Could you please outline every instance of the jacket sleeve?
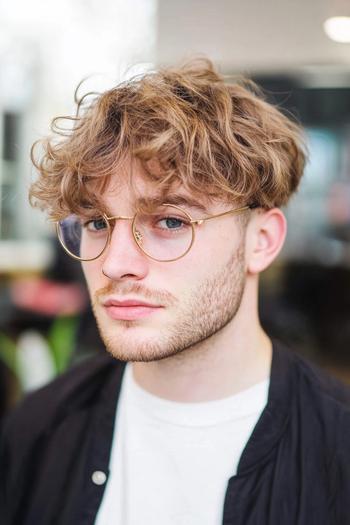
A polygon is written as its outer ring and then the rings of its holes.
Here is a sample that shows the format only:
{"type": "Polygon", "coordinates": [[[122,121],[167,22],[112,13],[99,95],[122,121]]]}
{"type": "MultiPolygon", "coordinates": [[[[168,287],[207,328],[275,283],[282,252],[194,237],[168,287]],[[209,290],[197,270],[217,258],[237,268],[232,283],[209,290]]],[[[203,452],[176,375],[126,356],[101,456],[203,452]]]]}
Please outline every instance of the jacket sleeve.
{"type": "Polygon", "coordinates": [[[5,525],[10,525],[9,510],[8,505],[9,495],[8,493],[9,489],[8,485],[10,473],[9,471],[10,469],[9,461],[10,453],[6,436],[7,420],[8,419],[4,418],[0,430],[0,509],[1,523],[5,525]]]}
{"type": "Polygon", "coordinates": [[[334,482],[331,497],[332,516],[333,516],[332,524],[337,525],[350,525],[350,408],[339,417],[339,422],[333,463],[332,468],[334,482]]]}
{"type": "Polygon", "coordinates": [[[33,431],[34,423],[29,424],[32,414],[25,405],[16,407],[6,415],[2,422],[0,430],[0,525],[16,525],[16,519],[17,511],[22,508],[23,496],[26,494],[25,487],[31,487],[28,465],[28,458],[30,457],[33,447],[33,440],[36,432],[33,431]]]}

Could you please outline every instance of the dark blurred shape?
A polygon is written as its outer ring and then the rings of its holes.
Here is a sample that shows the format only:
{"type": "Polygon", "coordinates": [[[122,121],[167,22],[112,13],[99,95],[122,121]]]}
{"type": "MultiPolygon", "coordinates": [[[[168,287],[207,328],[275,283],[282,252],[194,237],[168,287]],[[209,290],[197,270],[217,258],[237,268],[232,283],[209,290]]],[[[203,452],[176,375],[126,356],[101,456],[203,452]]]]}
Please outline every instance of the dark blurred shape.
{"type": "Polygon", "coordinates": [[[350,120],[350,87],[307,87],[299,77],[280,75],[269,76],[261,75],[259,76],[254,76],[254,80],[262,87],[268,100],[288,112],[291,113],[306,126],[331,126],[349,124],[350,120]]]}
{"type": "Polygon", "coordinates": [[[349,320],[350,304],[350,269],[343,267],[326,267],[303,264],[293,263],[287,265],[285,273],[285,288],[286,298],[290,305],[307,317],[310,328],[315,338],[319,354],[322,359],[336,361],[350,365],[350,324],[349,320]]]}
{"type": "Polygon", "coordinates": [[[269,284],[263,278],[260,302],[262,323],[268,333],[293,346],[303,354],[322,364],[341,365],[345,367],[350,367],[350,269],[342,267],[328,267],[302,262],[290,262],[282,268],[278,285],[271,290],[269,284]]]}
{"type": "Polygon", "coordinates": [[[9,112],[5,112],[3,115],[3,160],[8,161],[17,161],[19,154],[19,149],[18,145],[20,124],[20,120],[21,118],[19,113],[9,112]]]}

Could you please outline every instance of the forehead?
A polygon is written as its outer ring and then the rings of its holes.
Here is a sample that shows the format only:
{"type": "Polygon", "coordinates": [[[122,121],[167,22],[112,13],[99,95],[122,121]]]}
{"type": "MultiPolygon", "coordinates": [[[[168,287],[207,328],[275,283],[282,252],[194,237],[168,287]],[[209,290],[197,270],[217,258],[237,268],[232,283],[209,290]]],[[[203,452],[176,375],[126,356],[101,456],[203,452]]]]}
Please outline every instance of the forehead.
{"type": "Polygon", "coordinates": [[[187,208],[203,212],[207,212],[219,204],[208,199],[204,192],[199,191],[195,193],[189,191],[180,186],[180,184],[173,183],[170,185],[160,185],[141,176],[137,175],[131,177],[123,178],[112,177],[102,196],[102,201],[105,208],[109,211],[117,210],[120,214],[120,207],[128,208],[128,214],[132,210],[152,208],[165,203],[173,204],[187,208]]]}
{"type": "Polygon", "coordinates": [[[189,213],[208,214],[224,211],[229,207],[238,204],[233,202],[232,195],[224,194],[218,196],[202,185],[186,185],[186,181],[182,180],[173,173],[162,170],[156,160],[147,162],[145,167],[136,157],[126,156],[118,165],[106,180],[106,184],[96,187],[95,195],[97,199],[98,208],[108,214],[117,215],[131,215],[140,208],[153,207],[165,203],[186,207],[189,213]]]}

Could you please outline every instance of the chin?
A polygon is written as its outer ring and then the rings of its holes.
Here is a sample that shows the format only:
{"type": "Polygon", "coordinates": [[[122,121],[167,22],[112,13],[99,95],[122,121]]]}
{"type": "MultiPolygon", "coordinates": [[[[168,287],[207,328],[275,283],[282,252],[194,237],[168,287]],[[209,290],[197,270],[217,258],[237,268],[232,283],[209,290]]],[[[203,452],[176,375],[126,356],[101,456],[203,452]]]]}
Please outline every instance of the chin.
{"type": "Polygon", "coordinates": [[[142,342],[140,341],[130,339],[127,343],[127,340],[116,342],[116,338],[102,336],[108,352],[116,359],[128,362],[152,362],[157,361],[171,357],[178,353],[178,350],[160,345],[160,344],[150,339],[143,338],[142,342]]]}
{"type": "Polygon", "coordinates": [[[149,362],[154,361],[168,357],[176,353],[172,345],[167,345],[160,335],[160,329],[154,326],[147,326],[145,322],[139,321],[114,321],[110,322],[105,319],[96,318],[100,334],[108,352],[115,358],[122,361],[138,361],[149,362]]]}

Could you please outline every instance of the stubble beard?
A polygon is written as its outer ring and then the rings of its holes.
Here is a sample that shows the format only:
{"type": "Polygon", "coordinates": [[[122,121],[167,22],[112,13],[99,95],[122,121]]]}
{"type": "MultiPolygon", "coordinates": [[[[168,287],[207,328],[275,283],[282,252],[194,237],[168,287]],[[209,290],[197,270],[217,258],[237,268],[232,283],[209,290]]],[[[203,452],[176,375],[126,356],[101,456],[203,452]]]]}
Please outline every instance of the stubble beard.
{"type": "MultiPolygon", "coordinates": [[[[246,280],[244,258],[244,242],[231,255],[229,261],[218,270],[192,290],[188,295],[186,300],[180,297],[175,303],[173,319],[165,326],[152,336],[148,335],[141,340],[134,336],[135,326],[139,321],[122,321],[123,325],[122,331],[116,323],[116,330],[107,329],[99,316],[98,302],[94,300],[92,305],[101,337],[109,353],[118,360],[126,361],[151,362],[179,355],[185,355],[186,351],[198,349],[209,343],[211,338],[220,333],[235,317],[241,304],[246,280]]],[[[165,292],[164,296],[170,299],[170,295],[165,292]]],[[[132,284],[130,290],[134,291],[132,284]]]]}

